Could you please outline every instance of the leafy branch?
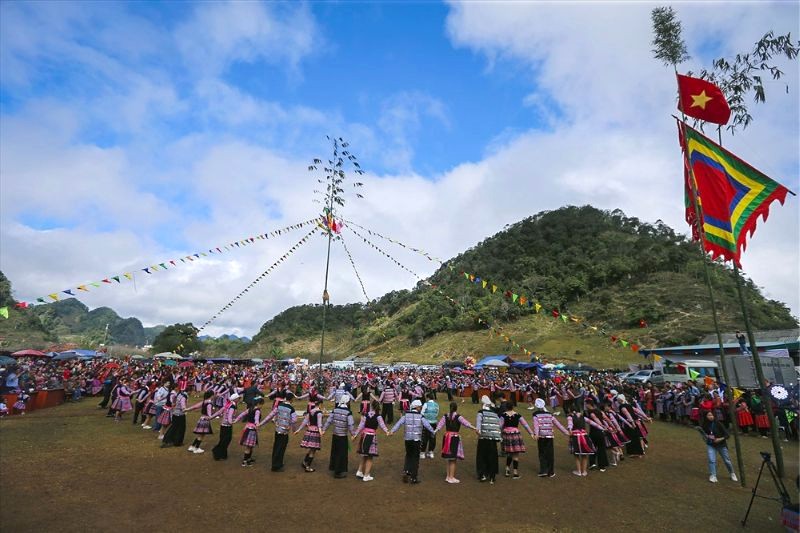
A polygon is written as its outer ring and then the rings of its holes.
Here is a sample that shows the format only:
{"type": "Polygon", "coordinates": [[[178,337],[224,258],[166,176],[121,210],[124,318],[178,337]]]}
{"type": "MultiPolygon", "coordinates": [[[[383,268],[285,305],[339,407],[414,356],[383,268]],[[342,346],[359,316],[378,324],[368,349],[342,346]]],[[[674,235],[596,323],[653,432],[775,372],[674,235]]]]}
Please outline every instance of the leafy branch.
{"type": "MultiPolygon", "coordinates": [[[[753,120],[748,108],[747,96],[751,94],[755,103],[763,103],[767,100],[764,84],[764,76],[770,76],[774,80],[780,80],[784,74],[775,61],[779,58],[784,58],[790,61],[796,59],[800,50],[800,41],[792,41],[791,34],[776,36],[773,31],[769,31],[756,43],[750,53],[738,54],[731,60],[724,58],[714,59],[712,70],[702,69],[699,74],[700,77],[718,85],[725,95],[732,112],[733,121],[726,127],[733,135],[738,127],[745,129],[753,120]]],[[[788,94],[789,87],[787,82],[785,90],[788,94]]]]}
{"type": "MultiPolygon", "coordinates": [[[[347,170],[360,176],[364,174],[356,156],[349,151],[349,143],[340,137],[336,138],[326,136],[332,146],[331,158],[324,161],[318,158],[312,159],[312,164],[308,166],[308,171],[323,174],[316,179],[321,188],[314,190],[316,197],[313,202],[322,204],[324,213],[335,219],[337,209],[344,207],[346,202],[345,187],[347,180],[347,170]]],[[[357,191],[363,187],[363,182],[356,181],[351,184],[357,191]]],[[[356,198],[364,198],[360,192],[355,192],[356,198]]]]}

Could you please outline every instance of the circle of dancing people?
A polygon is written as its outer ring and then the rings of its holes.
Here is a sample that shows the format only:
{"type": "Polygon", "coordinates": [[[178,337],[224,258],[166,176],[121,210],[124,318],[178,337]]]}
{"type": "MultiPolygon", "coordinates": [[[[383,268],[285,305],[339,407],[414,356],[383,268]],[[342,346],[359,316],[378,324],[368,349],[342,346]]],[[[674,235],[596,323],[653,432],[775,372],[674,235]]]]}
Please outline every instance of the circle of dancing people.
{"type": "Polygon", "coordinates": [[[555,444],[557,433],[562,434],[567,448],[575,460],[574,476],[587,477],[591,468],[601,472],[620,465],[623,459],[644,457],[648,446],[647,423],[652,420],[635,395],[626,395],[609,386],[590,387],[579,396],[565,393],[556,381],[535,379],[537,387],[509,388],[490,386],[486,394],[479,394],[477,381],[471,397],[480,404],[474,423],[460,414],[455,397],[456,389],[446,376],[444,381],[392,374],[344,373],[314,381],[313,372],[301,377],[273,371],[271,378],[239,380],[217,371],[197,372],[194,377],[163,370],[120,376],[104,401],[110,405],[107,415],[119,423],[126,412],[133,411],[132,423],[155,432],[162,448],[184,446],[186,437],[186,412],[198,410],[200,416],[192,432],[194,438],[186,451],[202,455],[214,434],[212,422],[219,419],[219,436],[210,453],[216,461],[228,460],[235,424],[243,424],[237,443],[242,449],[241,467],[253,467],[265,424],[273,424],[270,470],[277,473],[286,469],[285,458],[291,435],[301,434],[299,446],[306,452],[299,467],[307,473],[315,472],[314,461],[322,449],[325,434],[331,432],[328,468],[336,479],[348,477],[350,441],[354,441],[359,459],[355,477],[364,482],[373,481],[374,465],[379,456],[379,432],[386,438],[402,431],[405,453],[402,475],[403,483],[420,483],[420,460],[435,458],[437,435],[441,434],[440,457],[446,461],[445,482],[458,485],[457,464],[465,459],[463,431],[476,432],[475,468],[478,481],[494,485],[500,473],[514,481],[522,477],[520,462],[527,450],[524,433],[536,442],[539,464],[538,477],[555,478],[555,444]],[[440,413],[436,392],[444,388],[451,400],[446,413],[440,413]],[[518,392],[530,402],[530,419],[517,411],[518,392]],[[334,377],[345,379],[323,394],[316,386],[334,377]],[[566,424],[557,419],[559,404],[563,407],[566,424]],[[189,402],[192,391],[202,399],[195,403],[189,402]],[[401,408],[399,418],[395,421],[394,406],[401,408]],[[333,408],[326,413],[325,402],[332,402],[333,408]],[[297,402],[305,404],[300,412],[294,407],[297,402]],[[501,456],[506,462],[501,470],[501,456]]]}

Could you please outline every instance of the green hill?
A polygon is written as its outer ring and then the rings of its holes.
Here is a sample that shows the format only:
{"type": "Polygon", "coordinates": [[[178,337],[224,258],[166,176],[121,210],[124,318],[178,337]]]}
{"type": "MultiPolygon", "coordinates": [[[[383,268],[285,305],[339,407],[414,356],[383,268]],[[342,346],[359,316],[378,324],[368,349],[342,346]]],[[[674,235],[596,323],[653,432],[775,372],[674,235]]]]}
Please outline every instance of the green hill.
{"type": "MultiPolygon", "coordinates": [[[[488,322],[518,344],[547,358],[618,368],[642,359],[629,349],[611,345],[611,335],[645,346],[692,343],[713,330],[700,253],[697,246],[659,221],[650,225],[616,210],[608,213],[589,206],[570,206],[528,217],[454,257],[417,288],[390,292],[369,304],[332,305],[327,316],[326,359],[369,354],[379,361],[437,362],[490,353],[508,353],[525,360],[523,353],[485,328],[488,322]],[[554,320],[550,313],[554,309],[579,318],[580,322],[554,320]],[[512,293],[542,305],[541,312],[513,300],[512,293]],[[647,323],[647,328],[639,328],[640,319],[647,323]]],[[[143,328],[138,318],[122,318],[107,306],[91,310],[74,298],[26,309],[15,309],[9,281],[0,272],[0,306],[10,307],[9,320],[0,319],[1,348],[43,347],[55,341],[71,340],[94,348],[106,338],[106,324],[110,344],[149,345],[165,326],[143,328]]],[[[227,336],[204,340],[204,354],[250,357],[300,356],[318,360],[322,319],[321,305],[292,306],[264,323],[251,343],[227,336]]],[[[745,280],[744,288],[754,328],[760,330],[796,328],[797,321],[783,303],[764,298],[751,280],[745,280]]],[[[711,267],[722,330],[743,328],[732,271],[717,262],[711,267]]]]}
{"type": "MultiPolygon", "coordinates": [[[[434,361],[488,353],[513,353],[515,349],[498,336],[490,336],[478,320],[503,328],[503,332],[519,344],[548,357],[604,366],[619,366],[642,359],[629,349],[614,347],[609,340],[612,335],[645,345],[691,343],[713,330],[708,297],[702,271],[702,256],[696,246],[660,221],[650,225],[619,211],[607,212],[589,206],[567,207],[534,215],[489,238],[447,262],[429,279],[434,287],[421,284],[411,291],[394,291],[367,305],[351,304],[329,308],[326,354],[338,358],[353,354],[371,354],[378,360],[434,361]],[[539,302],[544,308],[542,314],[503,295],[506,290],[539,302]],[[548,314],[553,308],[581,318],[580,324],[556,321],[548,314]],[[468,282],[463,273],[481,278],[481,282],[468,282]],[[639,328],[640,319],[649,327],[639,328]],[[594,325],[601,334],[585,326],[594,325]],[[492,294],[491,285],[501,288],[492,294]]],[[[318,304],[290,308],[264,324],[247,352],[252,354],[285,353],[318,358],[322,311],[318,304]]],[[[796,328],[797,321],[783,303],[765,299],[749,279],[744,288],[755,329],[796,328]]],[[[712,277],[718,303],[720,327],[727,331],[743,327],[732,272],[721,263],[712,264],[712,277]]]]}

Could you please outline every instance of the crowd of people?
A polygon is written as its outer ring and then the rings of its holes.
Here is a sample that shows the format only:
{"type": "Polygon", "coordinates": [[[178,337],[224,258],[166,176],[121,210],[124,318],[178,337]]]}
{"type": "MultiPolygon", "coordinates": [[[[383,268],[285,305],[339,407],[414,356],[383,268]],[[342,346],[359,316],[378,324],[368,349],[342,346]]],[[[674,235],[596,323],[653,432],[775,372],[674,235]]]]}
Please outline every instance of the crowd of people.
{"type": "MultiPolygon", "coordinates": [[[[210,452],[215,460],[227,460],[236,424],[243,424],[238,440],[243,468],[253,466],[263,427],[270,422],[274,427],[270,465],[272,471],[282,471],[290,435],[303,433],[298,445],[306,451],[300,468],[312,473],[326,433],[331,432],[328,467],[337,479],[349,475],[349,440],[355,441],[359,461],[355,477],[372,482],[374,461],[379,457],[379,433],[389,436],[402,431],[405,451],[403,481],[418,484],[420,460],[436,457],[438,435],[442,436],[438,455],[447,462],[445,481],[458,484],[457,463],[465,458],[463,431],[475,431],[478,445],[474,451],[476,478],[493,485],[500,473],[515,480],[521,477],[520,460],[526,451],[525,434],[537,444],[540,477],[553,477],[556,433],[562,433],[575,462],[574,476],[585,477],[593,469],[601,473],[625,460],[645,456],[649,444],[647,426],[653,419],[700,426],[710,446],[723,457],[732,479],[736,479],[725,445],[731,424],[720,385],[712,380],[662,386],[623,383],[612,373],[538,375],[529,373],[513,375],[492,370],[464,371],[439,368],[432,370],[296,368],[276,362],[256,367],[228,364],[203,364],[181,367],[146,361],[77,360],[59,363],[32,361],[7,370],[4,382],[7,390],[26,391],[28,386],[64,387],[72,401],[87,395],[98,395],[107,416],[117,422],[127,421],[154,432],[163,447],[184,446],[187,432],[186,412],[199,411],[188,452],[201,455],[215,436],[214,421],[219,420],[218,436],[210,452]],[[474,422],[459,413],[459,406],[468,399],[479,406],[474,422]],[[439,399],[446,396],[449,403],[444,413],[440,413],[439,399]]],[[[758,393],[745,393],[737,399],[737,423],[743,432],[751,428],[763,433],[765,413],[758,393]]],[[[786,420],[785,438],[797,438],[797,393],[774,414],[786,420]]],[[[716,481],[716,465],[709,452],[710,480],[716,481]]]]}

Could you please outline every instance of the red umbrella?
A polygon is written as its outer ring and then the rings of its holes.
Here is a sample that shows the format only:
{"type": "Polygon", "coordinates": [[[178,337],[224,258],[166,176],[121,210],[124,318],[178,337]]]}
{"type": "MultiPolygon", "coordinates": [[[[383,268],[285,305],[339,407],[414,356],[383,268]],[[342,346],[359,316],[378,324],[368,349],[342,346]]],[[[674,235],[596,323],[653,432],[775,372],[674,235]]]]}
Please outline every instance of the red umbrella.
{"type": "Polygon", "coordinates": [[[194,363],[191,361],[183,361],[178,364],[179,367],[184,368],[190,367],[194,366],[194,363]]]}
{"type": "Polygon", "coordinates": [[[112,362],[113,363],[108,363],[105,365],[104,366],[105,369],[116,369],[120,368],[120,365],[118,363],[112,362]]]}
{"type": "Polygon", "coordinates": [[[48,357],[45,353],[35,350],[27,349],[29,350],[23,350],[15,352],[10,355],[13,357],[48,357]]]}

